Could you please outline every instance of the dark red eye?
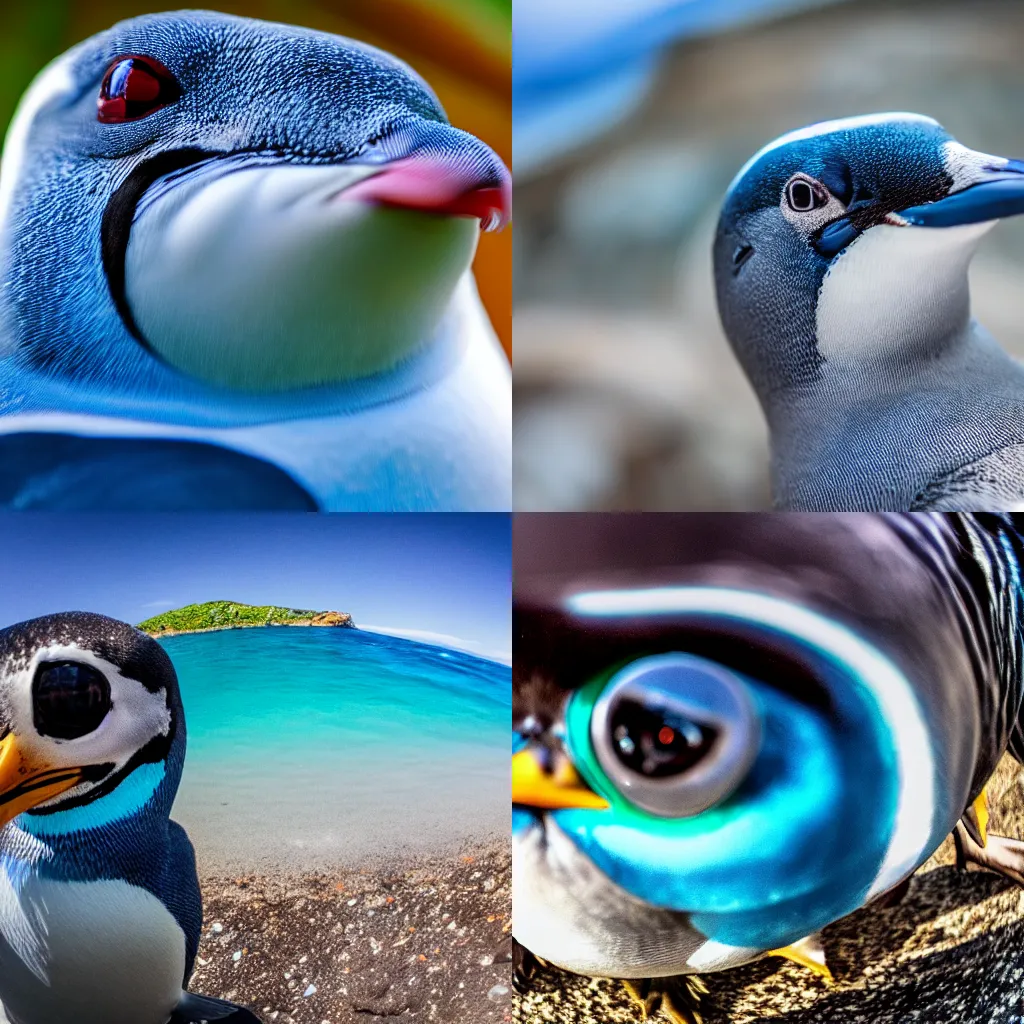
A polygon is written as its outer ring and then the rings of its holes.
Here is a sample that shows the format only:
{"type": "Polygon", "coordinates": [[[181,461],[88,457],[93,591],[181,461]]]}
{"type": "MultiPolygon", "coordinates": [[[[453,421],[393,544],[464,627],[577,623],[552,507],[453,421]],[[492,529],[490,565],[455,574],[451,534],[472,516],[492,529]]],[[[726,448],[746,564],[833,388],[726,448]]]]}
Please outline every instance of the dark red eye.
{"type": "Polygon", "coordinates": [[[139,119],[181,98],[181,89],[171,72],[159,61],[149,57],[125,56],[114,62],[105,75],[98,100],[98,120],[103,123],[121,123],[139,119]]]}

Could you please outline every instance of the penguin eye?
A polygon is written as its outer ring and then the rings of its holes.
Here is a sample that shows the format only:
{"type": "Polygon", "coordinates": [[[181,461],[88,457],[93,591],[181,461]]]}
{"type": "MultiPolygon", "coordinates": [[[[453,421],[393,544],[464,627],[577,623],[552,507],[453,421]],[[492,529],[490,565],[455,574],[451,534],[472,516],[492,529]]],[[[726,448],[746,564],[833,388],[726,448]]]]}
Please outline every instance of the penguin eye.
{"type": "Polygon", "coordinates": [[[77,739],[96,730],[110,711],[112,704],[109,683],[102,673],[91,666],[71,661],[42,663],[37,670],[33,685],[33,719],[36,730],[40,735],[60,739],[77,739]]]}
{"type": "Polygon", "coordinates": [[[796,212],[808,212],[814,209],[827,205],[830,198],[828,191],[818,182],[813,179],[797,175],[790,179],[785,188],[786,199],[790,209],[796,212]]]}
{"type": "Polygon", "coordinates": [[[698,814],[729,796],[747,774],[760,746],[760,721],[740,677],[713,662],[687,654],[673,653],[640,658],[613,675],[595,704],[590,720],[591,742],[596,758],[610,781],[628,801],[656,816],[676,818],[698,814]]]}
{"type": "Polygon", "coordinates": [[[681,774],[696,765],[712,749],[719,732],[712,725],[700,723],[670,707],[651,708],[635,700],[625,698],[617,701],[609,723],[615,753],[625,767],[648,778],[665,778],[681,774]]]}
{"type": "Polygon", "coordinates": [[[181,89],[173,75],[163,64],[153,58],[134,56],[127,56],[118,59],[109,67],[104,78],[98,100],[98,120],[102,123],[115,124],[138,120],[179,99],[182,93],[181,89]]]}

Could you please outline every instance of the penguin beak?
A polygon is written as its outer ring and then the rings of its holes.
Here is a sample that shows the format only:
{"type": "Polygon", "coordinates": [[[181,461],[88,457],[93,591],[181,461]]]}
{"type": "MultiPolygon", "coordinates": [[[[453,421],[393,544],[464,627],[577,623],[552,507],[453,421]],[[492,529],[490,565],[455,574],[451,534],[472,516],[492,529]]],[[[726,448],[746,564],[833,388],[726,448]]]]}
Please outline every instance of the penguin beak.
{"type": "Polygon", "coordinates": [[[436,215],[477,218],[485,231],[500,231],[511,221],[511,179],[507,171],[496,157],[480,169],[472,162],[435,155],[414,155],[384,166],[380,172],[346,189],[343,194],[345,200],[359,200],[389,207],[417,211],[436,215]]]}
{"type": "Polygon", "coordinates": [[[84,780],[84,769],[51,766],[26,751],[19,745],[16,737],[9,733],[0,743],[0,828],[22,813],[71,789],[84,780]]]}
{"type": "Polygon", "coordinates": [[[555,772],[546,771],[533,750],[527,748],[512,756],[512,803],[523,807],[548,810],[573,809],[606,809],[611,805],[585,785],[567,758],[561,758],[555,772]]]}
{"type": "MultiPolygon", "coordinates": [[[[896,216],[905,221],[908,226],[931,227],[947,227],[988,222],[1024,213],[1024,161],[989,157],[993,162],[991,166],[984,166],[979,172],[974,182],[940,200],[898,211],[896,216]]],[[[981,154],[977,154],[982,160],[987,159],[981,154]]]]}

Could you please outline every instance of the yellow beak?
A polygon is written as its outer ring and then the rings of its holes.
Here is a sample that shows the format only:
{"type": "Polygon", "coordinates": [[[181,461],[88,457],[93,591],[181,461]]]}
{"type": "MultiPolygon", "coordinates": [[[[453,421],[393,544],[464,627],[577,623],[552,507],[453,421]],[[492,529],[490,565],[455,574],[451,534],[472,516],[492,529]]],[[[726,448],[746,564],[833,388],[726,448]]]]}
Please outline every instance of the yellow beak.
{"type": "Polygon", "coordinates": [[[527,749],[512,756],[512,803],[517,805],[542,809],[606,809],[611,805],[585,785],[567,758],[561,758],[555,773],[546,772],[531,750],[527,749]]]}
{"type": "Polygon", "coordinates": [[[30,755],[20,748],[14,734],[8,734],[0,743],[0,828],[22,813],[74,787],[82,781],[84,771],[79,768],[53,767],[30,755]]]}

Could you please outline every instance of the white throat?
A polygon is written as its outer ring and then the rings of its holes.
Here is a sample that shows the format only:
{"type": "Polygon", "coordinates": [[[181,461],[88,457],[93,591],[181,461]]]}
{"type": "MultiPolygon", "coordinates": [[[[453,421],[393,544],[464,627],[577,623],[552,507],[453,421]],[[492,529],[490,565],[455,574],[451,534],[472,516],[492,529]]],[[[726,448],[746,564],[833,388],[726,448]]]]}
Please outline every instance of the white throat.
{"type": "Polygon", "coordinates": [[[870,228],[833,262],[823,281],[817,301],[817,347],[827,363],[863,368],[866,363],[898,363],[933,357],[968,323],[970,307],[967,270],[977,246],[993,222],[946,228],[924,228],[881,225],[870,228]]]}
{"type": "Polygon", "coordinates": [[[440,325],[458,282],[471,263],[480,230],[476,219],[431,216],[344,199],[346,189],[376,172],[372,167],[243,163],[217,160],[182,177],[170,176],[155,185],[138,206],[126,255],[126,296],[136,322],[147,342],[165,361],[187,375],[222,386],[253,392],[276,392],[353,380],[390,370],[423,347],[440,325]]]}

